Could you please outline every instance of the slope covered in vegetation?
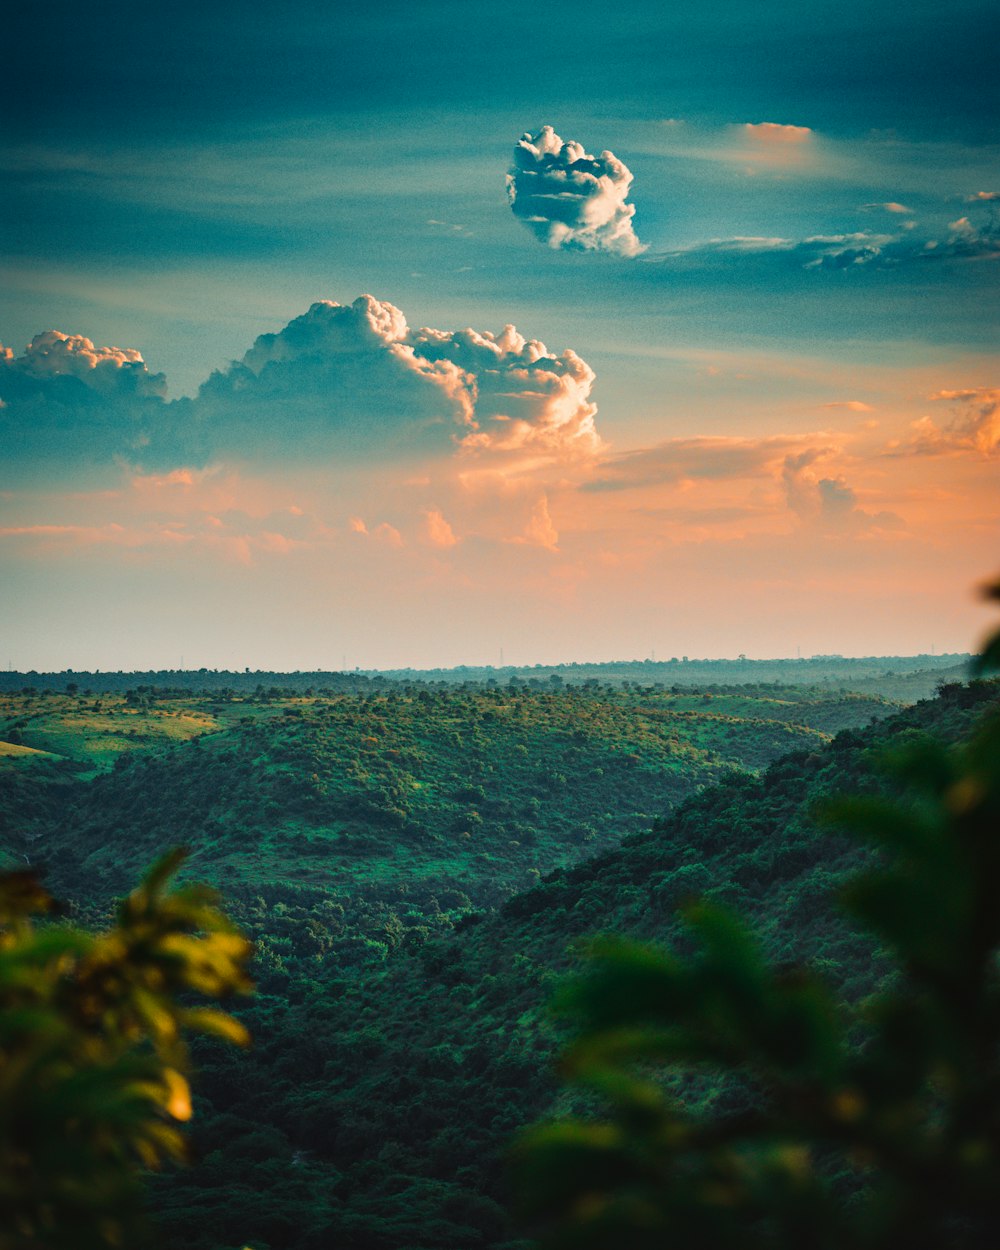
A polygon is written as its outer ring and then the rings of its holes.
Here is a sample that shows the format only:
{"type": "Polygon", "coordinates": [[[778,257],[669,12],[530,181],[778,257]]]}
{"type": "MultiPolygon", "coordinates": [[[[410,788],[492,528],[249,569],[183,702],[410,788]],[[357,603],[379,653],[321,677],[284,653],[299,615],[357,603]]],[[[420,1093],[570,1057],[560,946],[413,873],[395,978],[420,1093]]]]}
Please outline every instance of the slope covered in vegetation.
{"type": "MultiPolygon", "coordinates": [[[[451,936],[431,937],[412,950],[399,949],[379,976],[358,980],[316,951],[304,917],[286,904],[261,905],[251,919],[283,947],[282,963],[261,968],[263,995],[245,1016],[260,1043],[249,1057],[202,1055],[204,1107],[195,1140],[204,1161],[189,1174],[160,1182],[156,1199],[170,1245],[210,1248],[246,1242],[254,1247],[342,1247],[425,1250],[518,1244],[505,1212],[504,1157],[511,1132],[552,1107],[557,1092],[550,1067],[559,1032],[544,1007],[556,976],[574,963],[573,942],[603,930],[646,939],[677,938],[676,905],[693,894],[733,904],[753,921],[769,959],[780,964],[810,958],[849,999],[869,993],[886,967],[869,942],[850,931],[830,906],[831,890],[865,855],[852,841],[814,823],[815,803],[832,794],[885,789],[874,765],[881,751],[929,733],[948,742],[960,738],[997,697],[995,685],[958,688],[863,731],[844,730],[828,745],[787,754],[759,778],[739,774],[686,800],[673,816],[598,857],[557,872],[492,915],[468,917],[451,936]]],[[[681,1091],[691,1104],[705,1107],[731,1096],[727,1086],[695,1080],[681,1091]]]]}
{"type": "Polygon", "coordinates": [[[663,815],[690,793],[733,769],[758,770],[789,750],[819,747],[832,733],[893,710],[883,699],[795,690],[757,694],[738,689],[709,694],[632,690],[400,690],[379,695],[305,696],[265,692],[248,700],[136,690],[124,696],[18,694],[3,699],[0,735],[49,754],[0,759],[6,784],[0,810],[9,858],[45,865],[54,890],[92,906],[124,892],[153,858],[180,842],[192,848],[187,872],[220,885],[249,912],[281,902],[307,915],[319,951],[350,967],[381,961],[392,948],[446,929],[471,909],[493,907],[558,866],[595,854],[663,815]]]}

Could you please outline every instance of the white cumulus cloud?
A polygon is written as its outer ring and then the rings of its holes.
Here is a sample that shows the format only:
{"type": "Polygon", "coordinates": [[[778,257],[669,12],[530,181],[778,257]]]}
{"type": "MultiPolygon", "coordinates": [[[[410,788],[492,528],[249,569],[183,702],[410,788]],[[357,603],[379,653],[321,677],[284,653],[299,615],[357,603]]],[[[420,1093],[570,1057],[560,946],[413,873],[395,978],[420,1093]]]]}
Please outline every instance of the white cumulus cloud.
{"type": "Polygon", "coordinates": [[[645,250],[633,229],[634,206],[627,201],[634,177],[626,165],[610,151],[602,151],[598,157],[588,153],[580,143],[572,140],[563,141],[550,125],[544,125],[537,134],[525,133],[515,146],[513,166],[507,176],[507,190],[513,212],[549,247],[608,252],[630,258],[645,250]]]}
{"type": "Polygon", "coordinates": [[[590,455],[602,445],[595,426],[596,405],[589,398],[595,374],[573,350],[552,354],[541,341],[527,339],[510,324],[501,331],[411,329],[401,310],[368,294],[347,305],[322,300],[277,333],[260,336],[241,361],[209,379],[193,402],[193,425],[224,450],[264,446],[277,439],[288,454],[388,450],[406,452],[462,449],[483,452],[532,451],[555,457],[590,455]]]}
{"type": "Polygon", "coordinates": [[[149,374],[140,352],[134,348],[98,347],[89,339],[81,335],[68,335],[56,330],[48,330],[34,336],[21,356],[16,357],[11,349],[0,346],[0,386],[11,385],[16,377],[41,381],[63,377],[80,379],[91,390],[105,396],[126,394],[147,397],[163,397],[167,391],[163,374],[149,374]]]}
{"type": "Polygon", "coordinates": [[[194,398],[166,402],[164,375],[149,373],[137,349],[97,347],[84,336],[51,331],[38,335],[20,357],[0,345],[0,438],[7,462],[28,468],[62,459],[68,466],[80,458],[109,465],[117,458],[162,475],[181,466],[270,461],[328,464],[423,457],[515,460],[526,466],[586,461],[602,448],[591,391],[596,376],[588,364],[569,348],[556,353],[507,324],[502,330],[411,328],[400,308],[365,294],[350,304],[320,300],[278,332],[261,335],[240,360],[211,375],[194,398]]]}

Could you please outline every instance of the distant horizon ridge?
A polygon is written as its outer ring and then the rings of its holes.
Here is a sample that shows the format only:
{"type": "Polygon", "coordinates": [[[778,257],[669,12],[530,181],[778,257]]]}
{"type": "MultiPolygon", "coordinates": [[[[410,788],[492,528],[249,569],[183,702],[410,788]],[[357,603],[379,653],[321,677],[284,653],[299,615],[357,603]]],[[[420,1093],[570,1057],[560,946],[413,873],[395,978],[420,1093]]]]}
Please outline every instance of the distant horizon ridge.
{"type": "Polygon", "coordinates": [[[474,672],[512,673],[527,670],[574,670],[594,668],[639,667],[654,669],[670,669],[700,665],[763,665],[784,664],[797,665],[813,663],[850,664],[891,662],[902,663],[930,662],[931,667],[944,666],[945,662],[959,663],[973,658],[974,651],[925,653],[848,655],[837,653],[818,653],[806,656],[732,657],[672,657],[666,660],[646,658],[492,664],[488,663],[461,663],[452,665],[377,667],[349,666],[301,669],[255,668],[226,668],[186,665],[182,667],[115,669],[0,669],[0,678],[35,677],[137,676],[211,673],[215,675],[247,676],[368,675],[474,672]]]}

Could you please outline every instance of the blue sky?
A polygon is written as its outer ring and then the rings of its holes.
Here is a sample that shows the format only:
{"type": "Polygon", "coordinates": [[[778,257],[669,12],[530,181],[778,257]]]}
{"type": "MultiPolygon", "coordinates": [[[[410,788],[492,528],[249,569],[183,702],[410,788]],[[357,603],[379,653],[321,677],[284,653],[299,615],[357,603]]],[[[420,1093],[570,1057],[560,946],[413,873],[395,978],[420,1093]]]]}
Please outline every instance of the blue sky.
{"type": "Polygon", "coordinates": [[[262,14],[231,4],[132,9],[123,5],[22,7],[10,20],[4,81],[4,270],[0,339],[12,352],[6,407],[9,480],[0,483],[0,555],[20,598],[0,621],[21,667],[153,662],[176,644],[176,615],[190,622],[184,653],[226,664],[236,622],[280,584],[302,625],[297,636],[238,625],[240,654],[281,668],[327,664],[327,614],[348,595],[368,620],[394,615],[385,585],[419,605],[405,631],[338,619],[335,652],[363,664],[475,662],[506,649],[518,661],[659,653],[918,650],[972,645],[980,616],[969,589],[995,562],[999,163],[994,58],[1000,22],[993,4],[743,4],[481,6],[436,2],[289,6],[262,14]],[[504,183],[519,136],[544,127],[626,167],[632,250],[574,236],[558,247],[511,211],[504,183]],[[279,442],[198,387],[248,351],[323,300],[350,307],[363,292],[402,311],[407,333],[356,349],[350,365],[289,365],[255,399],[261,413],[281,386],[279,442]],[[578,405],[555,441],[553,412],[518,374],[531,348],[502,349],[504,393],[527,414],[521,461],[497,435],[498,401],[467,419],[461,395],[497,390],[494,348],[410,343],[419,326],[499,335],[507,323],[548,349],[550,387],[570,387],[569,350],[594,374],[558,401],[578,405]],[[145,380],[140,408],[125,357],[23,353],[35,334],[48,330],[139,353],[179,406],[145,380]],[[40,640],[37,619],[79,595],[80,562],[90,571],[85,613],[40,640]],[[386,437],[383,412],[446,430],[441,445],[386,437]],[[745,632],[719,626],[734,576],[749,607],[745,632]],[[594,403],[596,436],[585,464],[568,438],[594,403]],[[377,559],[346,554],[351,541],[395,533],[377,559]],[[309,534],[273,519],[284,505],[312,518],[309,534]],[[183,535],[184,558],[166,555],[152,533],[183,535]],[[150,505],[153,478],[185,500],[150,505]],[[105,367],[67,382],[68,361],[105,367]],[[450,385],[442,372],[462,367],[472,380],[450,385]],[[209,544],[211,516],[228,541],[209,544]]]}

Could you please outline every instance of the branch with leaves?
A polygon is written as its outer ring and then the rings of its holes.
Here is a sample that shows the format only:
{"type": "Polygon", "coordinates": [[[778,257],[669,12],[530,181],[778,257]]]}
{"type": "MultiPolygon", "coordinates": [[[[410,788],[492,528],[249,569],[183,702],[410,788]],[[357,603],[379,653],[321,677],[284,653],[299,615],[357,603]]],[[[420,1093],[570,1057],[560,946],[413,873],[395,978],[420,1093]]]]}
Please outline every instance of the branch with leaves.
{"type": "Polygon", "coordinates": [[[139,1172],[186,1158],[186,1143],[181,1126],[191,1115],[189,1033],[207,1033],[242,1046],[250,1039],[237,1019],[215,1007],[186,1005],[194,994],[214,1001],[253,989],[247,971],[252,946],[218,909],[215,893],[200,885],[170,886],[185,853],[176,850],[161,860],[121,904],[115,926],[97,935],[59,922],[37,924],[36,917],[53,917],[56,905],[29,871],[0,875],[0,1208],[4,1212],[0,1245],[89,1248],[133,1246],[140,1235],[139,1172]]]}

